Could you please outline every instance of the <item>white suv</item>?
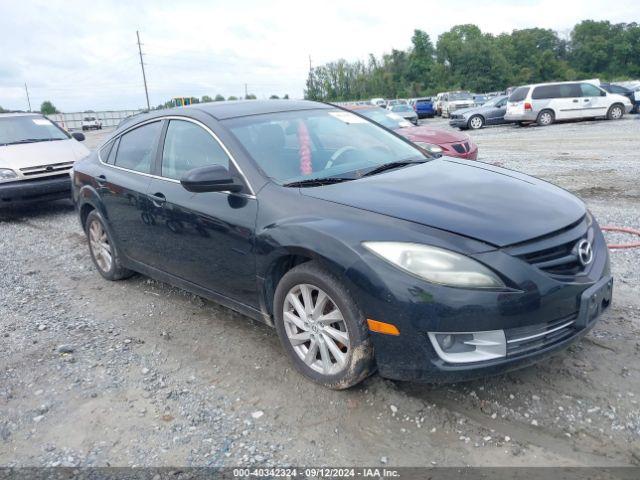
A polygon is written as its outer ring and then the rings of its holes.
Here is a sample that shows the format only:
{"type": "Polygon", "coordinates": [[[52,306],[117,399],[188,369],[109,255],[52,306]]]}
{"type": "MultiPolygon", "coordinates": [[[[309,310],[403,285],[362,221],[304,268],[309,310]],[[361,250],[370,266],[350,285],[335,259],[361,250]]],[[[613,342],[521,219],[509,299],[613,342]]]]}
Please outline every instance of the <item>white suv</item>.
{"type": "Polygon", "coordinates": [[[77,141],[84,141],[84,134],[77,132],[70,135],[56,124],[39,114],[11,113],[13,114],[0,114],[0,208],[23,203],[48,201],[71,197],[71,179],[70,175],[74,162],[90,154],[89,150],[77,141]]]}
{"type": "Polygon", "coordinates": [[[584,81],[580,82],[563,82],[528,85],[516,88],[509,97],[505,117],[505,121],[514,121],[521,124],[534,122],[542,126],[550,125],[557,120],[566,120],[582,118],[605,117],[609,119],[619,119],[626,113],[630,112],[632,108],[631,103],[627,97],[621,95],[609,93],[593,83],[584,81]]]}
{"type": "Polygon", "coordinates": [[[82,131],[94,129],[98,130],[102,129],[102,123],[97,118],[92,116],[87,116],[89,117],[84,117],[82,121],[82,131]]]}

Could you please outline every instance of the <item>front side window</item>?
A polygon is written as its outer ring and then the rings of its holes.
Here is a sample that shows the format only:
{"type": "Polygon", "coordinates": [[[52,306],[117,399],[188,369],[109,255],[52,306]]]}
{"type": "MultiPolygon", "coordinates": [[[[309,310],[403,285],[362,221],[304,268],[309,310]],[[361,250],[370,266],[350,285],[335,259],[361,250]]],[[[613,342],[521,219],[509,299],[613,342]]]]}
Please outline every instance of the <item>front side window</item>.
{"type": "Polygon", "coordinates": [[[226,120],[224,123],[266,175],[282,184],[310,179],[342,178],[355,179],[384,164],[400,161],[424,161],[430,159],[422,151],[369,121],[350,112],[330,109],[319,109],[242,117],[226,120]]]}
{"type": "Polygon", "coordinates": [[[124,168],[144,173],[150,173],[152,164],[161,127],[161,122],[157,121],[137,128],[121,136],[115,161],[115,165],[124,168]]]}
{"type": "Polygon", "coordinates": [[[23,116],[17,115],[0,118],[0,145],[5,145],[40,142],[62,140],[66,140],[70,137],[62,129],[46,118],[41,116],[23,116]]]}
{"type": "Polygon", "coordinates": [[[211,134],[198,125],[191,122],[179,120],[171,120],[168,127],[164,143],[162,162],[162,176],[179,180],[188,171],[195,168],[217,164],[229,169],[229,158],[218,142],[213,138],[211,134]]]}
{"type": "Polygon", "coordinates": [[[601,95],[601,90],[599,89],[595,86],[591,84],[585,83],[581,83],[580,86],[581,92],[583,97],[596,97],[601,95]]]}

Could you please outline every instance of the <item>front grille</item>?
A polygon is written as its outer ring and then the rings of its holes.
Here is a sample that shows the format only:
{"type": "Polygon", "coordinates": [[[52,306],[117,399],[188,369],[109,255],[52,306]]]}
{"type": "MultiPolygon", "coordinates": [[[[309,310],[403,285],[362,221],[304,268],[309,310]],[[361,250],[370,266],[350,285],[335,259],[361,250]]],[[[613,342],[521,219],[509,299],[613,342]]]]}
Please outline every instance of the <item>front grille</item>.
{"type": "Polygon", "coordinates": [[[577,333],[575,322],[578,316],[577,312],[568,316],[545,323],[528,326],[509,329],[505,329],[505,335],[507,342],[507,347],[506,351],[507,357],[512,357],[521,355],[547,347],[559,342],[577,333]]]}
{"type": "Polygon", "coordinates": [[[65,172],[69,171],[72,167],[74,162],[61,162],[63,163],[58,163],[42,165],[30,167],[21,168],[20,170],[25,177],[33,176],[38,175],[58,173],[65,172]]]}
{"type": "Polygon", "coordinates": [[[463,153],[467,153],[469,150],[469,142],[465,142],[463,143],[452,144],[452,148],[457,152],[462,154],[463,153]]]}
{"type": "Polygon", "coordinates": [[[575,251],[575,246],[579,239],[574,239],[570,241],[550,248],[521,255],[520,258],[534,266],[544,271],[553,275],[576,275],[582,272],[584,268],[578,259],[578,255],[575,251]]]}

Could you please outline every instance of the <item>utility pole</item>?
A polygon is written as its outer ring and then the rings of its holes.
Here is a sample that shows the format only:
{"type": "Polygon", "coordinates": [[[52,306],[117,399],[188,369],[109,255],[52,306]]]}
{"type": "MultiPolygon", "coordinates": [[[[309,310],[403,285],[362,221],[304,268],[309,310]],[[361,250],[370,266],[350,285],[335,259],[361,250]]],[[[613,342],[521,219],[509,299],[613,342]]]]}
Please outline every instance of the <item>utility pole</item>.
{"type": "Polygon", "coordinates": [[[247,99],[248,93],[248,87],[246,82],[244,85],[245,89],[244,87],[245,91],[245,99],[247,99]]]}
{"type": "Polygon", "coordinates": [[[28,89],[26,82],[25,83],[25,89],[28,102],[29,110],[27,111],[31,112],[31,106],[29,94],[28,89]]]}
{"type": "Polygon", "coordinates": [[[142,72],[146,97],[147,109],[150,110],[150,106],[148,93],[146,77],[145,72],[143,59],[140,40],[139,33],[140,32],[136,31],[138,47],[139,47],[139,53],[142,72]]]}

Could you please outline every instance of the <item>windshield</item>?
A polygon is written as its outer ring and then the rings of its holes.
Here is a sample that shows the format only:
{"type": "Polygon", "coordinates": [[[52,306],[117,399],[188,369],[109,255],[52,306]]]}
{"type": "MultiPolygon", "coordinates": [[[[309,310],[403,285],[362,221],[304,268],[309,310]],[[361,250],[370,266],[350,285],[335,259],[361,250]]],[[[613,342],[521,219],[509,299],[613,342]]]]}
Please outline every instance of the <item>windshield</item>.
{"type": "Polygon", "coordinates": [[[468,92],[453,92],[449,94],[449,101],[469,100],[473,100],[473,99],[472,95],[468,92]]]}
{"type": "Polygon", "coordinates": [[[506,98],[505,96],[500,96],[498,97],[494,97],[491,99],[482,104],[484,105],[482,106],[493,106],[497,104],[506,98]]]}
{"type": "Polygon", "coordinates": [[[353,113],[340,110],[318,109],[241,117],[228,120],[224,123],[266,175],[282,185],[302,180],[336,178],[355,179],[384,164],[398,161],[417,160],[424,161],[430,159],[422,151],[369,121],[353,113]]]}
{"type": "Polygon", "coordinates": [[[65,132],[46,118],[39,116],[11,116],[7,117],[0,117],[0,145],[7,145],[21,143],[30,143],[43,141],[64,140],[70,138],[65,132]]]}
{"type": "Polygon", "coordinates": [[[406,105],[396,105],[391,108],[391,110],[394,112],[413,112],[413,110],[410,106],[406,105]]]}

